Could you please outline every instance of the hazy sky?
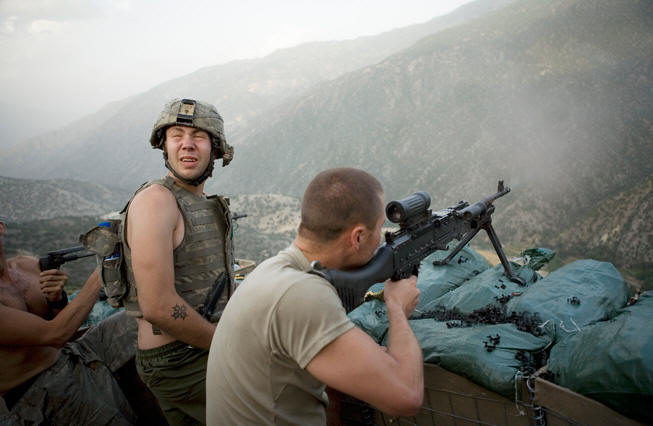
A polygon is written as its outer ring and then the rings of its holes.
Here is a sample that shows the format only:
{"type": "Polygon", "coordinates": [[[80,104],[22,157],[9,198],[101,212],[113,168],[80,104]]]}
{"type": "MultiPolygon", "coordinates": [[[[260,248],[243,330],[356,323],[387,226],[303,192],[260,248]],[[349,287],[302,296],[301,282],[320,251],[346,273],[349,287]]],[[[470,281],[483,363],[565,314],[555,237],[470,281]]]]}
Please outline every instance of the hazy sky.
{"type": "Polygon", "coordinates": [[[272,1],[252,0],[223,1],[199,0],[186,1],[156,0],[0,0],[0,115],[0,151],[25,137],[65,124],[95,111],[109,102],[142,92],[160,83],[204,67],[239,59],[261,57],[279,48],[290,47],[308,41],[340,40],[375,34],[427,20],[449,12],[470,0],[339,0],[317,1],[285,0],[272,1]]]}

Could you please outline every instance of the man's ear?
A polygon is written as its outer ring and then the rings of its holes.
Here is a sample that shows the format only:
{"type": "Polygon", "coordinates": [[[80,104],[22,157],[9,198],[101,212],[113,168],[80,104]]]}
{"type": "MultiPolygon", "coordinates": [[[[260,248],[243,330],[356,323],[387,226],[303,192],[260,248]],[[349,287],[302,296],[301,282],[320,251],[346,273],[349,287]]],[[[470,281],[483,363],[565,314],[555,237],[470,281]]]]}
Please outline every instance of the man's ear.
{"type": "Polygon", "coordinates": [[[365,231],[365,227],[362,225],[357,225],[353,227],[349,233],[349,242],[350,246],[356,250],[360,250],[360,243],[361,237],[364,231],[365,231]]]}

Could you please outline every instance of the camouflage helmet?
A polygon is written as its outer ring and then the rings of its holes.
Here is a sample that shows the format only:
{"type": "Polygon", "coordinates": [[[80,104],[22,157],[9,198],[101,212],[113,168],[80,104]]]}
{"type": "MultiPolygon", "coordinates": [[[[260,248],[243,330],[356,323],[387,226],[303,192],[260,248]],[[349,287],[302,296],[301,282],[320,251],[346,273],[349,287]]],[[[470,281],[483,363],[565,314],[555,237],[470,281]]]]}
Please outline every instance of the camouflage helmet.
{"type": "Polygon", "coordinates": [[[207,103],[189,99],[174,99],[165,105],[160,115],[153,128],[150,139],[150,142],[153,148],[163,149],[166,128],[175,125],[187,126],[197,128],[205,131],[211,136],[212,146],[215,151],[215,158],[222,158],[223,162],[223,167],[229,164],[233,158],[234,151],[233,147],[227,144],[224,134],[222,118],[213,105],[207,103]]]}

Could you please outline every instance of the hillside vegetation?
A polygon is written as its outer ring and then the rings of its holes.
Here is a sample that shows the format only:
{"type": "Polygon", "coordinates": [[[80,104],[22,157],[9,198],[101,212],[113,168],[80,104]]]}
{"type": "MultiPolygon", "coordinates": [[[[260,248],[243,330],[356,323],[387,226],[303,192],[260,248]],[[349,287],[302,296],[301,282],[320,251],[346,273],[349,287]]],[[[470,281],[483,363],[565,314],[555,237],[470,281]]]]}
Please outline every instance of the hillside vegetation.
{"type": "Polygon", "coordinates": [[[0,216],[11,221],[28,221],[54,218],[62,216],[75,216],[100,215],[113,210],[120,210],[129,198],[129,192],[94,183],[60,179],[50,180],[17,179],[0,176],[0,216]]]}
{"type": "MultiPolygon", "coordinates": [[[[288,246],[293,239],[299,222],[299,200],[291,197],[273,194],[238,196],[231,199],[232,212],[248,215],[237,221],[234,227],[234,242],[235,254],[237,258],[253,260],[258,263],[288,246]]],[[[109,209],[97,215],[62,216],[35,220],[28,218],[30,212],[21,210],[20,214],[11,217],[7,222],[7,231],[3,239],[6,257],[11,257],[21,254],[43,258],[50,251],[79,246],[79,235],[90,229],[102,220],[102,216],[113,212],[109,209]]],[[[94,256],[65,263],[63,269],[69,274],[69,287],[79,288],[97,265],[94,256]]],[[[34,191],[38,194],[49,189],[52,184],[46,181],[38,181],[8,180],[19,188],[40,188],[34,191]]],[[[42,214],[46,215],[58,212],[65,207],[70,199],[61,199],[48,206],[53,210],[43,209],[42,214]]],[[[7,184],[8,189],[17,188],[7,184]]],[[[84,187],[80,181],[79,186],[84,187]]]]}

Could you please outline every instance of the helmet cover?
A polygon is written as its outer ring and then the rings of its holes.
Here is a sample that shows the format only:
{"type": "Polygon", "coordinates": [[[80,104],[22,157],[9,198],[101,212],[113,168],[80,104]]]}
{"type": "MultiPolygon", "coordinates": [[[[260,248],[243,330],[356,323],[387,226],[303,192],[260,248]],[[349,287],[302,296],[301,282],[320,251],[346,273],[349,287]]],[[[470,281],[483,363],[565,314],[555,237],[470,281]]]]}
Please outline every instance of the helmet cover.
{"type": "Polygon", "coordinates": [[[203,102],[190,99],[174,99],[165,105],[160,115],[153,128],[150,139],[150,143],[153,148],[164,149],[165,133],[166,128],[177,125],[197,128],[207,132],[211,137],[211,141],[214,152],[215,158],[222,158],[223,162],[223,167],[229,164],[233,158],[234,150],[232,146],[227,143],[224,135],[223,122],[222,118],[213,105],[203,102]]]}

